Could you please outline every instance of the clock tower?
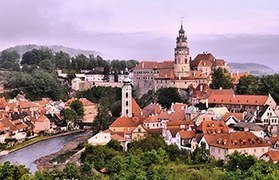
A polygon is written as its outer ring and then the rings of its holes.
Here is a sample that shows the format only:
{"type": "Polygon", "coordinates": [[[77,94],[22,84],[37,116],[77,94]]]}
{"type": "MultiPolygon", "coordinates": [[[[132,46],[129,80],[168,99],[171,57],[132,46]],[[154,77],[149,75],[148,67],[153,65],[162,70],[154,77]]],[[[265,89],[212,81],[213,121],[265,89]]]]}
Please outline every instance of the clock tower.
{"type": "Polygon", "coordinates": [[[177,78],[180,79],[184,77],[189,77],[190,71],[190,58],[188,44],[187,40],[187,36],[185,36],[185,30],[184,32],[182,21],[181,23],[181,28],[180,28],[178,37],[176,39],[176,46],[174,50],[175,51],[174,56],[175,56],[174,73],[177,78]]]}

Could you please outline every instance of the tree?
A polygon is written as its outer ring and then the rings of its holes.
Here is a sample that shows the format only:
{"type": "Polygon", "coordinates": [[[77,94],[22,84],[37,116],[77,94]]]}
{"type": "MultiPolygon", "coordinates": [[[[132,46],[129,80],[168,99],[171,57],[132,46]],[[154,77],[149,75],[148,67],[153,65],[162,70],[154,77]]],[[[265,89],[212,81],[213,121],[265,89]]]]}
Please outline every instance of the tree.
{"type": "Polygon", "coordinates": [[[156,92],[157,96],[157,102],[162,105],[162,106],[166,108],[170,108],[172,103],[179,102],[183,102],[183,100],[179,94],[178,91],[178,89],[173,87],[168,87],[170,88],[162,88],[160,89],[156,92]]]}
{"type": "Polygon", "coordinates": [[[226,170],[231,171],[237,171],[235,170],[240,169],[241,171],[245,171],[247,170],[256,163],[256,158],[250,155],[240,154],[237,152],[234,153],[228,156],[228,161],[225,166],[226,170]]]}
{"type": "Polygon", "coordinates": [[[239,79],[239,83],[237,84],[236,91],[237,94],[259,94],[259,81],[260,79],[258,77],[251,75],[247,76],[244,76],[239,79]]]}
{"type": "Polygon", "coordinates": [[[213,71],[212,80],[212,84],[209,86],[213,89],[218,89],[222,88],[225,89],[229,89],[233,88],[233,85],[232,78],[225,74],[227,71],[225,69],[219,68],[218,69],[214,69],[213,71]]]}
{"type": "Polygon", "coordinates": [[[205,163],[209,161],[209,154],[207,150],[206,149],[206,144],[203,142],[202,142],[200,147],[198,146],[195,150],[192,155],[194,163],[200,164],[201,163],[205,163]]]}
{"type": "Polygon", "coordinates": [[[62,51],[55,53],[55,55],[53,59],[54,65],[55,63],[56,68],[61,69],[70,69],[70,63],[71,65],[70,58],[69,54],[66,53],[62,51]]]}
{"type": "Polygon", "coordinates": [[[67,108],[65,110],[64,108],[61,112],[61,115],[67,120],[74,123],[77,121],[78,117],[78,116],[75,110],[67,108]]]}
{"type": "Polygon", "coordinates": [[[107,145],[108,147],[113,149],[117,151],[122,151],[123,149],[123,148],[120,143],[119,141],[112,139],[107,143],[107,145]]]}
{"type": "Polygon", "coordinates": [[[39,64],[39,67],[46,70],[46,71],[50,73],[54,72],[55,68],[55,66],[52,62],[51,60],[47,59],[46,60],[42,60],[39,64]]]}
{"type": "Polygon", "coordinates": [[[156,101],[156,95],[154,91],[153,90],[149,90],[147,93],[142,96],[139,100],[139,104],[141,108],[143,108],[151,103],[156,101]]]}
{"type": "Polygon", "coordinates": [[[147,137],[148,138],[138,140],[136,141],[131,142],[133,143],[128,144],[128,151],[132,152],[138,149],[140,149],[145,152],[153,150],[157,150],[161,148],[164,150],[167,148],[167,145],[163,137],[158,134],[152,134],[147,137]]]}
{"type": "Polygon", "coordinates": [[[82,103],[82,102],[79,101],[79,100],[75,100],[70,104],[70,108],[74,110],[76,112],[77,116],[82,117],[84,116],[84,107],[82,103]]]}
{"type": "Polygon", "coordinates": [[[29,170],[24,167],[23,165],[18,165],[20,166],[10,164],[10,162],[5,162],[5,163],[1,165],[0,163],[0,179],[9,179],[7,180],[12,179],[10,180],[17,179],[21,179],[24,175],[28,175],[29,174],[29,170]]]}
{"type": "Polygon", "coordinates": [[[20,69],[19,67],[19,63],[20,55],[15,51],[11,51],[5,50],[1,52],[0,61],[0,67],[6,69],[10,69],[18,71],[20,69]]]}
{"type": "Polygon", "coordinates": [[[30,51],[28,51],[23,54],[21,64],[34,65],[39,65],[39,63],[43,60],[47,60],[47,59],[51,60],[53,58],[53,54],[51,49],[45,48],[41,48],[43,49],[34,49],[30,51]]]}
{"type": "Polygon", "coordinates": [[[108,108],[104,106],[100,106],[98,109],[98,113],[94,120],[92,127],[93,127],[93,132],[94,134],[100,132],[98,131],[102,131],[108,129],[110,125],[114,120],[110,115],[109,110],[108,108]]]}

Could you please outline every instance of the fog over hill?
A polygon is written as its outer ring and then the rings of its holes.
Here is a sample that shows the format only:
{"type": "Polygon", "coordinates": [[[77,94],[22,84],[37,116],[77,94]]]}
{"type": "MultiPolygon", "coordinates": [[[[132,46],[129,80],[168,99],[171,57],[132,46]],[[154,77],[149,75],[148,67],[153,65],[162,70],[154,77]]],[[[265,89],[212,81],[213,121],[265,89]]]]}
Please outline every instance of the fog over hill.
{"type": "Polygon", "coordinates": [[[71,56],[74,56],[79,54],[83,54],[87,56],[91,54],[91,55],[98,56],[96,55],[101,55],[103,54],[97,51],[91,50],[85,50],[72,48],[59,45],[41,45],[31,44],[29,45],[19,45],[5,49],[5,50],[12,51],[16,51],[20,54],[21,58],[22,56],[25,52],[30,51],[33,49],[39,49],[47,47],[47,48],[51,49],[55,52],[57,52],[62,51],[67,53],[71,56]]]}
{"type": "Polygon", "coordinates": [[[249,72],[254,75],[265,75],[274,74],[275,72],[275,70],[265,65],[254,63],[229,63],[230,69],[233,72],[249,72]]]}

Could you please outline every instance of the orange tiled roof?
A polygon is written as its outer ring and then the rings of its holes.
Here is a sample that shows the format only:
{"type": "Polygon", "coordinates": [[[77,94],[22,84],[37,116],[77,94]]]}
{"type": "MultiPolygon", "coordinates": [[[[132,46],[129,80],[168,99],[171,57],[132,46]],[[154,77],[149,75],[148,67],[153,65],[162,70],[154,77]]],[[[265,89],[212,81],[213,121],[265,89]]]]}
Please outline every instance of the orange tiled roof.
{"type": "Polygon", "coordinates": [[[195,67],[199,66],[200,62],[205,60],[213,62],[215,58],[211,53],[201,53],[203,54],[198,54],[195,58],[191,63],[191,67],[195,67]]]}
{"type": "Polygon", "coordinates": [[[208,99],[208,102],[211,104],[234,104],[251,105],[265,105],[265,104],[269,97],[268,95],[234,95],[234,96],[223,94],[218,95],[214,94],[211,94],[208,99]]]}
{"type": "Polygon", "coordinates": [[[174,67],[174,61],[165,61],[161,62],[153,61],[141,61],[134,69],[134,70],[141,69],[173,69],[174,67]]]}
{"type": "Polygon", "coordinates": [[[137,102],[136,102],[134,98],[132,98],[132,112],[134,117],[142,116],[141,115],[141,109],[137,102]]]}
{"type": "Polygon", "coordinates": [[[0,109],[4,109],[7,104],[7,102],[3,96],[1,99],[0,97],[0,109]]]}
{"type": "Polygon", "coordinates": [[[207,121],[203,121],[197,128],[197,130],[203,132],[203,134],[208,134],[223,133],[227,133],[229,132],[229,128],[225,123],[224,121],[208,120],[207,121]]]}
{"type": "Polygon", "coordinates": [[[156,75],[155,79],[174,79],[175,78],[174,71],[173,69],[161,69],[160,71],[159,69],[159,73],[156,75]]]}
{"type": "Polygon", "coordinates": [[[271,151],[268,151],[265,155],[269,156],[272,161],[279,161],[279,151],[273,150],[269,150],[271,151]]]}
{"type": "Polygon", "coordinates": [[[191,139],[195,137],[196,135],[195,131],[186,131],[182,130],[178,132],[181,138],[184,139],[191,139]]]}
{"type": "Polygon", "coordinates": [[[36,107],[40,107],[38,105],[30,101],[20,101],[18,102],[19,108],[27,108],[36,107]]]}
{"type": "Polygon", "coordinates": [[[133,117],[120,117],[116,119],[110,126],[111,127],[137,127],[137,125],[138,125],[133,117]]]}
{"type": "Polygon", "coordinates": [[[115,133],[116,134],[112,134],[111,137],[112,139],[122,142],[126,141],[125,140],[125,138],[121,136],[120,135],[115,133]]]}
{"type": "Polygon", "coordinates": [[[239,131],[240,132],[236,132],[221,134],[205,134],[204,136],[207,142],[210,146],[221,147],[219,148],[230,149],[248,148],[255,147],[268,147],[269,145],[268,143],[263,140],[263,139],[256,136],[251,132],[247,132],[239,131]]]}

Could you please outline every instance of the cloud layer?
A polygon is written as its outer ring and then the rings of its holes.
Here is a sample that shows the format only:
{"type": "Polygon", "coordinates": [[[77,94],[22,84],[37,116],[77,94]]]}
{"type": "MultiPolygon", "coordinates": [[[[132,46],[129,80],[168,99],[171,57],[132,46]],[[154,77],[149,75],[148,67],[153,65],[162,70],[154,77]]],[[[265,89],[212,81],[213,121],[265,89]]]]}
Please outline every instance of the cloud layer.
{"type": "Polygon", "coordinates": [[[216,0],[192,1],[179,0],[170,2],[166,0],[161,1],[149,0],[136,1],[120,0],[116,1],[112,0],[82,0],[47,0],[2,0],[0,6],[0,49],[20,44],[52,44],[63,45],[77,48],[97,50],[104,53],[107,57],[124,59],[131,58],[142,60],[157,60],[172,59],[175,40],[180,23],[180,18],[183,17],[185,28],[188,36],[191,53],[193,57],[198,53],[204,51],[212,52],[215,56],[236,62],[254,62],[263,63],[272,66],[275,62],[279,66],[277,62],[279,54],[276,49],[279,45],[279,14],[278,10],[279,4],[276,0],[272,0],[267,3],[260,0],[251,0],[243,1],[239,0],[229,1],[216,0]]]}

